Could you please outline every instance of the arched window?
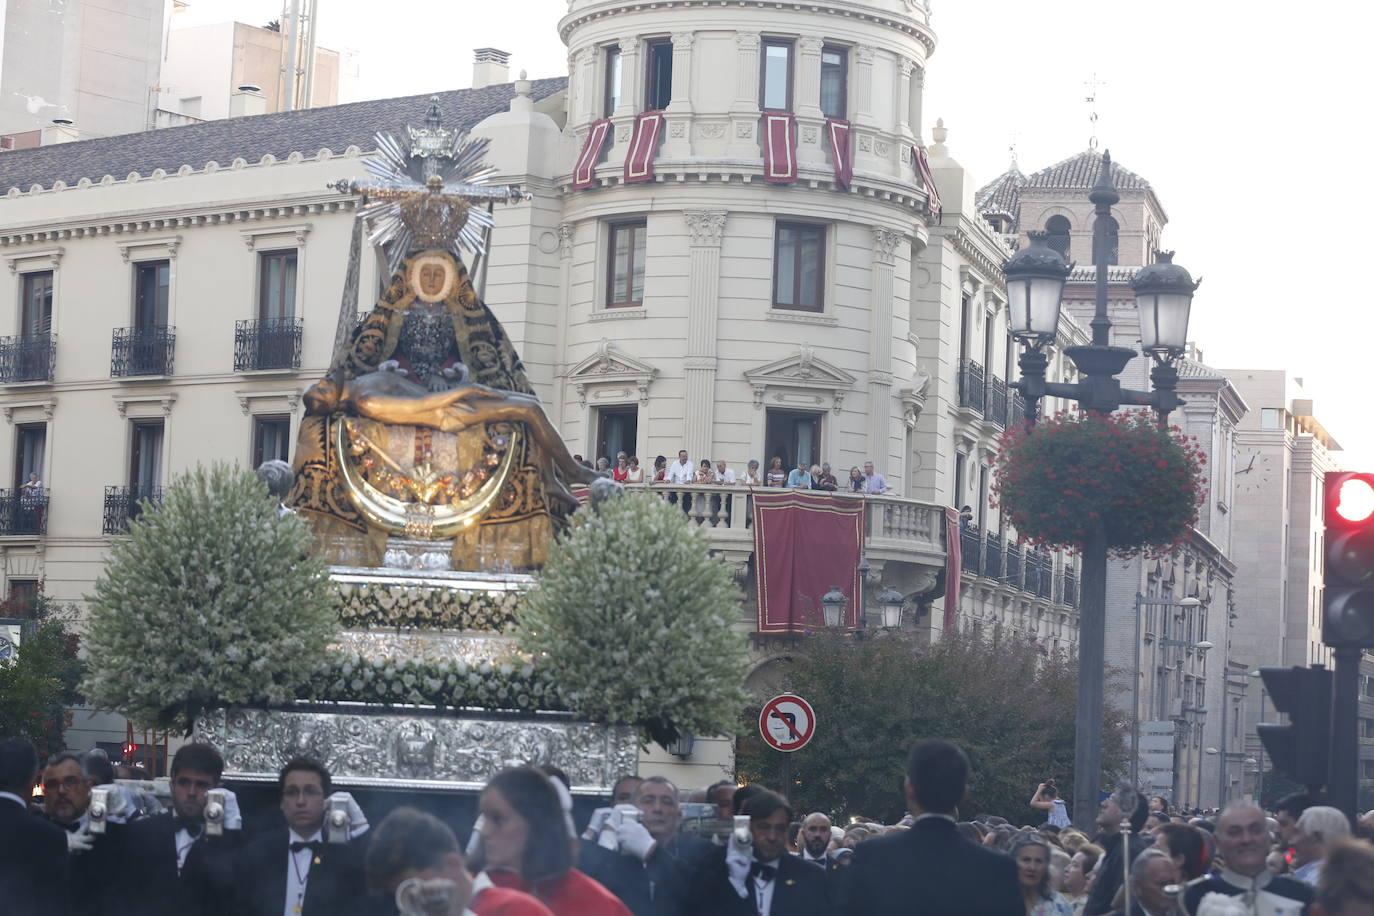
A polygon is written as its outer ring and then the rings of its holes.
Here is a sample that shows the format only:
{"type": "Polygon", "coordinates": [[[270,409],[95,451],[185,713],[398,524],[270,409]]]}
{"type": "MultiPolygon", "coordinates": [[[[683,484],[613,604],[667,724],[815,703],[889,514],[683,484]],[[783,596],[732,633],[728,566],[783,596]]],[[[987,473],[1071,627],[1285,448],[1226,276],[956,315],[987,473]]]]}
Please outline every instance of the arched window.
{"type": "MultiPolygon", "coordinates": [[[[1105,254],[1107,265],[1118,265],[1118,241],[1119,225],[1113,217],[1103,217],[1107,227],[1107,249],[1105,254]]],[[[1098,250],[1096,233],[1094,233],[1094,243],[1092,263],[1095,265],[1099,263],[1101,253],[1098,250]]]]}
{"type": "Polygon", "coordinates": [[[1053,215],[1046,221],[1045,230],[1048,235],[1046,242],[1049,247],[1059,252],[1066,260],[1070,260],[1070,232],[1071,226],[1068,219],[1061,215],[1053,215]]]}

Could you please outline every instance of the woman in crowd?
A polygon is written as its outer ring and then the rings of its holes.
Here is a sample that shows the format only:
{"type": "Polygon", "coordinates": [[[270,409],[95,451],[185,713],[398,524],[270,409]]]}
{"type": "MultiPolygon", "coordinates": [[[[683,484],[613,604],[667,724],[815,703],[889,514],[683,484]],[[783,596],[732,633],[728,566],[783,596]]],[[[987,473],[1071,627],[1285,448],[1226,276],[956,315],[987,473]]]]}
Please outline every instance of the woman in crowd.
{"type": "Polygon", "coordinates": [[[618,483],[626,483],[629,469],[628,459],[624,452],[620,452],[617,457],[617,463],[612,473],[613,480],[618,483]]]}
{"type": "Polygon", "coordinates": [[[577,839],[572,834],[557,791],[549,777],[535,768],[522,766],[503,770],[490,780],[478,801],[481,818],[480,840],[469,868],[475,873],[485,870],[495,885],[519,890],[535,896],[557,916],[631,916],[631,911],[603,886],[573,867],[577,839]]]}
{"type": "Polygon", "coordinates": [[[1173,823],[1163,823],[1154,832],[1154,847],[1172,859],[1178,868],[1185,883],[1201,876],[1208,870],[1209,864],[1205,839],[1200,829],[1189,825],[1173,823]]]}
{"type": "Polygon", "coordinates": [[[827,463],[823,463],[819,468],[812,466],[813,489],[830,492],[838,490],[838,482],[831,470],[831,466],[827,463]]]}
{"type": "Polygon", "coordinates": [[[852,467],[850,473],[848,481],[848,491],[852,493],[863,493],[865,489],[865,479],[862,473],[858,467],[852,467]]]}
{"type": "Polygon", "coordinates": [[[713,484],[715,481],[715,476],[709,459],[702,459],[700,462],[693,479],[693,483],[698,484],[713,484]]]}
{"type": "Polygon", "coordinates": [[[627,468],[624,482],[630,484],[639,484],[644,482],[645,478],[644,469],[640,466],[639,459],[635,456],[630,456],[627,461],[627,468]]]}
{"type": "Polygon", "coordinates": [[[782,463],[782,458],[779,456],[775,456],[771,459],[770,466],[765,477],[765,485],[771,487],[785,487],[787,478],[787,472],[782,463]]]}
{"type": "Polygon", "coordinates": [[[1073,909],[1063,895],[1050,887],[1050,847],[1044,837],[1037,832],[1019,832],[1011,840],[1008,851],[1017,867],[1018,877],[1027,916],[1072,916],[1073,909]]]}
{"type": "Polygon", "coordinates": [[[763,482],[760,472],[759,463],[755,458],[748,461],[746,472],[740,477],[739,481],[742,485],[752,487],[762,486],[763,482]]]}
{"type": "Polygon", "coordinates": [[[1102,848],[1094,844],[1084,842],[1073,855],[1064,878],[1064,893],[1075,914],[1081,913],[1086,905],[1091,888],[1095,868],[1104,853],[1102,848]]]}
{"type": "Polygon", "coordinates": [[[654,465],[654,473],[652,479],[652,483],[660,483],[664,481],[666,477],[667,463],[667,457],[660,455],[655,458],[654,465]]]}
{"type": "Polygon", "coordinates": [[[601,473],[609,476],[610,472],[610,466],[609,459],[602,457],[598,457],[596,460],[596,470],[601,473]]]}

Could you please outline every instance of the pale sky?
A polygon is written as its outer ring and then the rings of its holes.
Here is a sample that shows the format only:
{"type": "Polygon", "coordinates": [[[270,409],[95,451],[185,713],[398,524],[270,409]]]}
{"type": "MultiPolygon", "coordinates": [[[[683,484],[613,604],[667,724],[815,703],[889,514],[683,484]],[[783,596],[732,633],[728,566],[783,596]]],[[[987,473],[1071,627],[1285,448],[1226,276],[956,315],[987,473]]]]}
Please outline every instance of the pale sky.
{"type": "MultiPolygon", "coordinates": [[[[1118,163],[1150,180],[1169,217],[1163,244],[1177,251],[1175,260],[1205,280],[1195,297],[1190,334],[1215,368],[1286,369],[1303,379],[1317,417],[1346,449],[1340,460],[1349,469],[1374,470],[1374,425],[1369,422],[1374,362],[1374,318],[1370,314],[1374,234],[1354,231],[1374,209],[1374,182],[1362,179],[1370,153],[1369,36],[1374,33],[1374,6],[1349,0],[1039,0],[932,0],[938,44],[926,79],[924,141],[937,116],[949,127],[949,152],[984,183],[1007,168],[1013,142],[1021,169],[1028,173],[1084,150],[1090,137],[1088,84],[1096,75],[1099,143],[1118,163]]],[[[567,0],[389,0],[319,0],[320,44],[357,53],[356,98],[377,98],[470,86],[472,48],[490,46],[510,51],[512,74],[526,68],[531,78],[566,75],[566,52],[556,30],[567,0]]],[[[260,25],[281,15],[281,0],[195,0],[174,21],[186,24],[238,20],[260,25]]]]}

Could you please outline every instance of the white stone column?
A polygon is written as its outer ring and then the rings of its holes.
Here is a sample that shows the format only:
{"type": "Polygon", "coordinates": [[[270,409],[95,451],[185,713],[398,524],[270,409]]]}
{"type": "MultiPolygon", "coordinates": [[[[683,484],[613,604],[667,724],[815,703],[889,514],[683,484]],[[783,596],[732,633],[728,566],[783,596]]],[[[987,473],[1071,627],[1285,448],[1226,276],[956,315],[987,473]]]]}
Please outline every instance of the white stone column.
{"type": "Polygon", "coordinates": [[[908,122],[912,135],[918,138],[922,136],[923,97],[925,71],[923,67],[917,66],[913,75],[910,97],[908,122]]]}
{"type": "Polygon", "coordinates": [[[741,32],[736,34],[737,93],[730,109],[730,144],[726,154],[728,158],[743,159],[761,159],[761,148],[755,136],[759,120],[758,94],[759,88],[759,59],[760,35],[756,32],[741,32]]]}
{"type": "Polygon", "coordinates": [[[897,128],[897,132],[901,138],[909,140],[912,136],[912,129],[910,124],[912,85],[911,77],[915,66],[914,62],[907,58],[900,58],[899,63],[899,74],[898,91],[896,95],[894,118],[897,128]]]}
{"type": "Polygon", "coordinates": [[[880,124],[873,110],[874,61],[877,51],[873,46],[861,45],[854,50],[854,114],[852,119],[854,139],[854,171],[882,173],[887,170],[880,154],[875,148],[879,141],[880,124]]]}
{"type": "Polygon", "coordinates": [[[553,424],[560,429],[564,422],[564,410],[566,399],[567,378],[570,368],[567,358],[567,333],[571,301],[572,258],[576,228],[573,223],[562,223],[557,226],[559,253],[559,289],[557,303],[558,308],[554,373],[555,389],[553,424]]]}
{"type": "Polygon", "coordinates": [[[619,44],[621,63],[621,90],[620,101],[612,115],[612,134],[608,141],[604,161],[612,165],[623,165],[628,149],[630,135],[643,95],[643,69],[640,56],[641,42],[636,38],[621,40],[619,44]]]}
{"type": "Polygon", "coordinates": [[[690,139],[693,109],[691,101],[692,61],[692,49],[695,39],[694,32],[678,32],[671,35],[673,49],[672,86],[670,102],[665,111],[665,136],[660,150],[664,158],[684,158],[691,156],[691,144],[690,139]]]}
{"type": "Polygon", "coordinates": [[[683,215],[689,234],[688,288],[687,293],[688,325],[686,354],[684,361],[685,389],[685,424],[683,445],[694,458],[712,456],[719,296],[720,251],[727,210],[686,210],[683,215]]]}
{"type": "Polygon", "coordinates": [[[824,119],[819,103],[822,39],[818,37],[808,36],[800,39],[797,43],[796,83],[794,89],[793,107],[797,120],[797,150],[799,163],[819,167],[824,166],[826,159],[824,149],[823,127],[824,119]]]}
{"type": "Polygon", "coordinates": [[[868,387],[869,401],[867,409],[867,454],[885,474],[893,469],[887,466],[890,453],[889,443],[891,419],[892,363],[892,334],[895,262],[897,249],[904,239],[901,232],[883,227],[874,227],[873,232],[873,256],[871,276],[870,329],[868,387]]]}

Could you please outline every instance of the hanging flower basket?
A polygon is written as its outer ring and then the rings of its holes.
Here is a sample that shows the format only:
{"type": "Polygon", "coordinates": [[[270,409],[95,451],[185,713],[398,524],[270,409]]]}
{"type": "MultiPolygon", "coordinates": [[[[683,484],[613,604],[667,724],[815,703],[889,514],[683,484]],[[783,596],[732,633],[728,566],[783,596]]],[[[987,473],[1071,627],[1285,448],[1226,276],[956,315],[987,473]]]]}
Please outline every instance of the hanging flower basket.
{"type": "Polygon", "coordinates": [[[1186,537],[1206,496],[1205,456],[1196,441],[1175,428],[1160,430],[1151,414],[1138,411],[1101,417],[1084,413],[1062,413],[1046,420],[1029,432],[1020,426],[1003,434],[995,468],[994,499],[1021,537],[1051,549],[1080,548],[1088,526],[1099,519],[1105,528],[1108,547],[1116,556],[1129,557],[1144,552],[1166,552],[1186,537]]]}

